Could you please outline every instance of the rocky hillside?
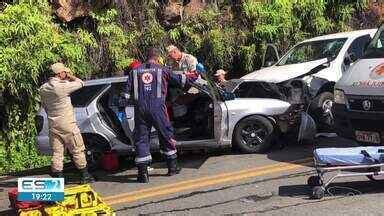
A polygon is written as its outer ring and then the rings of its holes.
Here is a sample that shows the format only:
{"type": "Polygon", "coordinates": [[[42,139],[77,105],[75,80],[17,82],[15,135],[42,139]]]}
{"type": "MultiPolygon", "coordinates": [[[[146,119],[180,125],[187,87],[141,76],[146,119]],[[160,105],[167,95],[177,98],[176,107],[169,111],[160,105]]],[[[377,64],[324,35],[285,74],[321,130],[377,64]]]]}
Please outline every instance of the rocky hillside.
{"type": "Polygon", "coordinates": [[[170,43],[175,43],[197,56],[212,70],[223,67],[232,72],[231,76],[235,77],[251,71],[259,67],[261,51],[265,43],[275,43],[282,52],[299,40],[316,35],[332,32],[372,27],[378,25],[382,11],[381,3],[373,3],[377,1],[331,1],[332,3],[305,1],[291,1],[287,0],[265,1],[239,0],[143,0],[104,0],[98,1],[76,0],[53,0],[49,3],[59,21],[70,27],[72,31],[77,28],[86,29],[95,37],[98,47],[90,58],[97,67],[92,69],[99,76],[109,76],[125,67],[131,58],[142,58],[142,49],[153,45],[161,48],[170,43]],[[110,42],[99,30],[103,28],[103,24],[109,25],[113,24],[122,31],[120,37],[127,37],[131,39],[128,44],[118,44],[127,49],[128,59],[115,59],[110,44],[115,42],[110,42]],[[100,21],[108,14],[114,14],[109,23],[100,21]],[[211,58],[205,53],[213,53],[217,54],[211,58]],[[120,60],[125,62],[115,62],[120,60]]]}

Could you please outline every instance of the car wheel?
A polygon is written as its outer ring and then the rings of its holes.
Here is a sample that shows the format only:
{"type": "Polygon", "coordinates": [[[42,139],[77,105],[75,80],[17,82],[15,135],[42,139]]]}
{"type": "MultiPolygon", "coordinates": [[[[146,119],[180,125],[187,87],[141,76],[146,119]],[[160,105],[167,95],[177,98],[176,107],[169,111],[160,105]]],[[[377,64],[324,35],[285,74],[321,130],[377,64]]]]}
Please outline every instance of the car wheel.
{"type": "Polygon", "coordinates": [[[94,135],[87,135],[89,136],[84,136],[85,151],[88,169],[91,170],[95,170],[99,168],[100,166],[100,162],[104,152],[107,150],[108,143],[104,139],[104,138],[94,135]]]}
{"type": "Polygon", "coordinates": [[[235,129],[234,136],[234,143],[239,150],[245,153],[262,153],[268,150],[272,144],[273,130],[273,126],[271,122],[267,118],[260,116],[251,116],[245,118],[239,122],[235,129]]]}
{"type": "Polygon", "coordinates": [[[332,108],[334,101],[334,96],[332,93],[328,92],[324,92],[315,97],[311,104],[311,109],[320,130],[327,130],[332,129],[334,124],[334,120],[332,112],[332,108]]]}

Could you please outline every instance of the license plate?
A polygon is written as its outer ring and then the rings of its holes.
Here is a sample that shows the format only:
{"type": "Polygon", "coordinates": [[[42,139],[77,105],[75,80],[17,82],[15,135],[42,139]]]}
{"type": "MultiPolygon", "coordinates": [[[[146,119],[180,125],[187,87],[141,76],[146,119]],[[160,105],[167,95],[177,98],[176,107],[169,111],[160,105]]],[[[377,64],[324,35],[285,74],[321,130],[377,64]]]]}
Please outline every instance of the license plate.
{"type": "Polygon", "coordinates": [[[371,143],[380,144],[381,142],[380,138],[380,134],[378,132],[360,131],[355,131],[356,139],[358,141],[371,143]]]}

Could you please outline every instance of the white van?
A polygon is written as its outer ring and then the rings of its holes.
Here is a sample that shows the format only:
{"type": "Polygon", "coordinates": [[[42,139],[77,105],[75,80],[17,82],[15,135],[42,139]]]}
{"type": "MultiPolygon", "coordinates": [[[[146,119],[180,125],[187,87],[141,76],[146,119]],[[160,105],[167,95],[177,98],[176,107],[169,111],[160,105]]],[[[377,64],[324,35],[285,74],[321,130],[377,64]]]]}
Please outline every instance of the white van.
{"type": "Polygon", "coordinates": [[[335,103],[333,108],[333,112],[335,117],[335,123],[339,136],[355,139],[362,144],[384,144],[384,53],[384,25],[379,28],[373,39],[369,44],[366,49],[363,56],[356,62],[355,62],[335,85],[335,103]]]}
{"type": "Polygon", "coordinates": [[[246,75],[242,79],[273,83],[281,83],[289,80],[298,78],[303,79],[309,88],[310,96],[312,100],[310,105],[311,111],[320,127],[322,125],[326,127],[333,123],[333,117],[331,112],[331,108],[333,104],[333,92],[334,86],[354,60],[362,57],[364,48],[369,42],[377,30],[377,29],[364,30],[340,33],[321,36],[306,40],[296,45],[292,48],[280,59],[274,46],[268,44],[263,62],[263,68],[259,70],[246,75]],[[327,67],[312,74],[310,70],[324,63],[330,61],[327,67]]]}

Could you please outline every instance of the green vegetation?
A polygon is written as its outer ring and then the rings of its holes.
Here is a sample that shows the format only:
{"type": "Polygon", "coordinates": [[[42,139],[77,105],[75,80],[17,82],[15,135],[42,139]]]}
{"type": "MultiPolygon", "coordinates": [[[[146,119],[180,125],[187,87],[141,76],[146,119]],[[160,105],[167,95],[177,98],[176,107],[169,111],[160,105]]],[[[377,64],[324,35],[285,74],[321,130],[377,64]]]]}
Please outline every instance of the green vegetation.
{"type": "Polygon", "coordinates": [[[63,58],[80,76],[84,76],[93,69],[87,59],[86,46],[93,44],[88,32],[80,30],[72,33],[63,31],[51,20],[51,16],[46,15],[45,7],[38,6],[34,6],[27,4],[18,4],[14,6],[8,6],[0,15],[0,90],[3,94],[4,98],[5,119],[2,119],[5,123],[0,135],[1,139],[0,152],[0,173],[8,171],[13,171],[46,164],[47,158],[41,158],[37,153],[35,146],[36,132],[34,118],[37,108],[39,98],[37,92],[40,83],[40,79],[49,76],[49,65],[63,58]]]}
{"type": "Polygon", "coordinates": [[[370,8],[365,0],[354,1],[322,0],[275,0],[268,4],[252,0],[244,0],[241,4],[235,5],[227,1],[214,7],[208,7],[194,16],[185,19],[171,29],[165,29],[157,19],[156,12],[159,6],[154,0],[136,1],[135,8],[143,8],[137,13],[141,16],[124,16],[113,6],[92,12],[86,19],[68,24],[60,23],[53,15],[48,1],[22,1],[0,7],[0,92],[4,97],[4,104],[0,104],[0,120],[2,129],[0,133],[0,174],[40,166],[48,163],[48,158],[39,156],[35,147],[36,130],[33,122],[39,100],[37,89],[49,75],[49,65],[60,60],[69,65],[77,75],[83,78],[110,76],[126,67],[133,58],[142,58],[144,49],[150,46],[157,46],[162,50],[170,43],[176,44],[188,52],[197,56],[211,72],[220,68],[228,70],[231,77],[237,77],[257,69],[261,63],[261,56],[266,43],[275,43],[282,53],[302,39],[327,33],[360,28],[365,28],[364,23],[374,23],[370,21],[356,22],[355,16],[360,18],[370,8]],[[93,23],[90,28],[87,22],[93,23]],[[122,17],[129,18],[123,21],[122,17]],[[140,17],[136,19],[128,17],[140,17]]]}

